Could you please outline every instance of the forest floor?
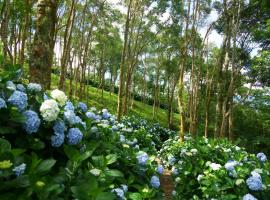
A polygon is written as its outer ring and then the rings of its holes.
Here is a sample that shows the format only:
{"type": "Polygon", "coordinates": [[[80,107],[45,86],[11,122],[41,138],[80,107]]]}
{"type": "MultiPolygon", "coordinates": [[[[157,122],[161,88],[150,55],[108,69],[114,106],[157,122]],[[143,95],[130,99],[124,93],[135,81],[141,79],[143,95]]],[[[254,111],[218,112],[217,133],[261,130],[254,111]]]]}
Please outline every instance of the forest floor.
{"type": "MultiPolygon", "coordinates": [[[[116,114],[117,108],[117,94],[113,93],[110,96],[110,92],[104,91],[104,95],[102,100],[101,94],[101,90],[97,88],[90,86],[86,86],[88,90],[89,94],[89,105],[95,107],[99,109],[107,108],[112,114],[116,114]]],[[[167,111],[163,109],[158,109],[157,114],[155,119],[153,121],[153,117],[152,112],[153,108],[151,105],[145,104],[139,101],[134,101],[134,103],[133,108],[129,110],[129,114],[132,115],[136,115],[141,117],[151,122],[156,122],[160,123],[163,127],[167,127],[167,111]]],[[[58,75],[52,74],[52,88],[56,88],[58,84],[59,80],[59,79],[58,75]]],[[[177,127],[179,116],[176,112],[174,115],[174,127],[177,127]]],[[[86,102],[85,98],[83,100],[86,102]]]]}

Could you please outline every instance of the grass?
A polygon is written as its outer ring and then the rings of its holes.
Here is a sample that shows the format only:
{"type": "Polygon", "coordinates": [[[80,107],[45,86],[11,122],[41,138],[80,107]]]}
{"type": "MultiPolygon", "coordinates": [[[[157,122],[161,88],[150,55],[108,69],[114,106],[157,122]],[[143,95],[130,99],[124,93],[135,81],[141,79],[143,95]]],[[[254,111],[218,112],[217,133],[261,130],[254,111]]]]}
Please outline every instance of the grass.
{"type": "MultiPolygon", "coordinates": [[[[87,86],[87,89],[89,93],[89,98],[88,103],[89,101],[89,106],[93,106],[99,109],[107,108],[112,114],[116,114],[117,110],[117,94],[113,93],[110,96],[110,93],[105,91],[104,92],[103,100],[101,96],[101,92],[102,91],[97,88],[91,86],[87,86]]],[[[155,119],[153,119],[152,115],[152,111],[153,107],[151,105],[145,104],[139,101],[134,101],[133,109],[129,109],[129,115],[137,115],[149,121],[153,122],[157,122],[161,124],[162,126],[167,127],[167,111],[163,109],[159,109],[157,110],[157,114],[155,119]]],[[[58,82],[59,82],[59,78],[56,74],[52,74],[52,88],[57,88],[58,82]]],[[[174,116],[174,126],[177,127],[177,124],[179,119],[179,115],[175,113],[174,116]]],[[[83,101],[86,102],[86,100],[83,101]]],[[[68,83],[67,86],[69,85],[68,83]]]]}

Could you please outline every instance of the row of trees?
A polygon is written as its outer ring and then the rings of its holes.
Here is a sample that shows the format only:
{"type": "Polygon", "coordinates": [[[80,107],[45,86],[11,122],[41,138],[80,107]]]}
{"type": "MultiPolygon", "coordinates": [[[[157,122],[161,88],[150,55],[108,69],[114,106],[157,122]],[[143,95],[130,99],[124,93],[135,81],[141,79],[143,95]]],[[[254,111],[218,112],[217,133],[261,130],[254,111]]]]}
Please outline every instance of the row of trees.
{"type": "Polygon", "coordinates": [[[52,67],[54,72],[59,72],[59,87],[69,93],[70,98],[90,99],[87,85],[91,82],[96,82],[102,96],[107,83],[112,93],[117,85],[118,98],[117,115],[118,119],[127,114],[132,107],[135,96],[139,96],[142,101],[148,104],[150,99],[153,106],[154,121],[161,105],[166,108],[167,112],[168,127],[174,128],[174,113],[179,112],[179,127],[181,140],[184,140],[184,133],[189,132],[195,137],[199,132],[203,132],[206,137],[210,134],[215,137],[228,137],[232,139],[237,131],[235,114],[252,93],[252,87],[243,87],[248,84],[253,86],[259,82],[265,86],[269,85],[269,33],[270,6],[267,0],[251,0],[247,2],[243,0],[226,0],[214,2],[207,0],[136,0],[120,1],[117,6],[106,0],[69,0],[65,1],[57,0],[5,0],[0,3],[1,41],[3,58],[1,62],[3,66],[9,62],[20,65],[25,72],[24,64],[29,64],[29,75],[30,81],[41,83],[45,88],[50,89],[52,67]],[[218,47],[208,41],[212,30],[218,31],[223,37],[222,46],[218,47]],[[259,46],[263,51],[256,57],[251,59],[250,54],[254,48],[259,46]],[[206,23],[212,12],[218,12],[218,19],[212,23],[206,23]],[[207,30],[204,36],[199,33],[202,28],[207,30]]]}

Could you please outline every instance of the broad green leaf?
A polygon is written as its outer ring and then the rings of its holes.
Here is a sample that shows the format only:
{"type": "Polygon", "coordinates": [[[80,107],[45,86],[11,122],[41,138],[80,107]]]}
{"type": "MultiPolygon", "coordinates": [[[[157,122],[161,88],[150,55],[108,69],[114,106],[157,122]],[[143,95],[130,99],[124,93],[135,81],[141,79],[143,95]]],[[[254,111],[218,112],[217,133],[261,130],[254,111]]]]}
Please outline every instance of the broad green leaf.
{"type": "Polygon", "coordinates": [[[116,177],[124,177],[124,175],[121,171],[114,169],[110,169],[112,170],[106,170],[105,173],[107,176],[116,177]]]}
{"type": "Polygon", "coordinates": [[[117,161],[118,157],[117,154],[110,154],[106,156],[107,165],[109,165],[117,161]]]}
{"type": "Polygon", "coordinates": [[[96,198],[96,200],[114,200],[115,199],[115,195],[113,193],[107,192],[103,192],[99,194],[98,194],[96,198]]]}
{"type": "Polygon", "coordinates": [[[9,142],[7,140],[0,138],[0,153],[7,152],[9,152],[11,150],[11,146],[9,142]]]}
{"type": "Polygon", "coordinates": [[[74,147],[73,146],[65,145],[64,147],[64,151],[67,156],[69,159],[69,160],[73,161],[77,161],[80,156],[80,152],[74,147]]]}
{"type": "Polygon", "coordinates": [[[46,159],[48,160],[43,160],[38,166],[36,170],[38,171],[36,172],[46,172],[48,171],[55,165],[56,161],[57,160],[51,159],[46,159]]]}
{"type": "Polygon", "coordinates": [[[91,173],[95,176],[99,176],[100,175],[102,171],[98,169],[94,168],[95,169],[90,170],[90,174],[91,173]]]}
{"type": "Polygon", "coordinates": [[[132,200],[142,200],[142,195],[139,193],[131,193],[130,195],[129,193],[129,198],[132,200]]]}

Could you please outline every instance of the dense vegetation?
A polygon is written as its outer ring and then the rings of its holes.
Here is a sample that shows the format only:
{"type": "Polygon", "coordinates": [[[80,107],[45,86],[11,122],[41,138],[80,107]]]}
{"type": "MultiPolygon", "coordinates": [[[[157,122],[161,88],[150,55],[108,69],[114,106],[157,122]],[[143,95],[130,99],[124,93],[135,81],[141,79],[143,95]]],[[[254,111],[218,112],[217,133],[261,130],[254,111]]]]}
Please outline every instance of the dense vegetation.
{"type": "Polygon", "coordinates": [[[268,159],[270,152],[270,1],[264,0],[75,0],[1,0],[0,5],[0,199],[95,199],[99,200],[122,199],[138,200],[143,199],[220,199],[267,200],[270,196],[270,165],[268,159]]]}

